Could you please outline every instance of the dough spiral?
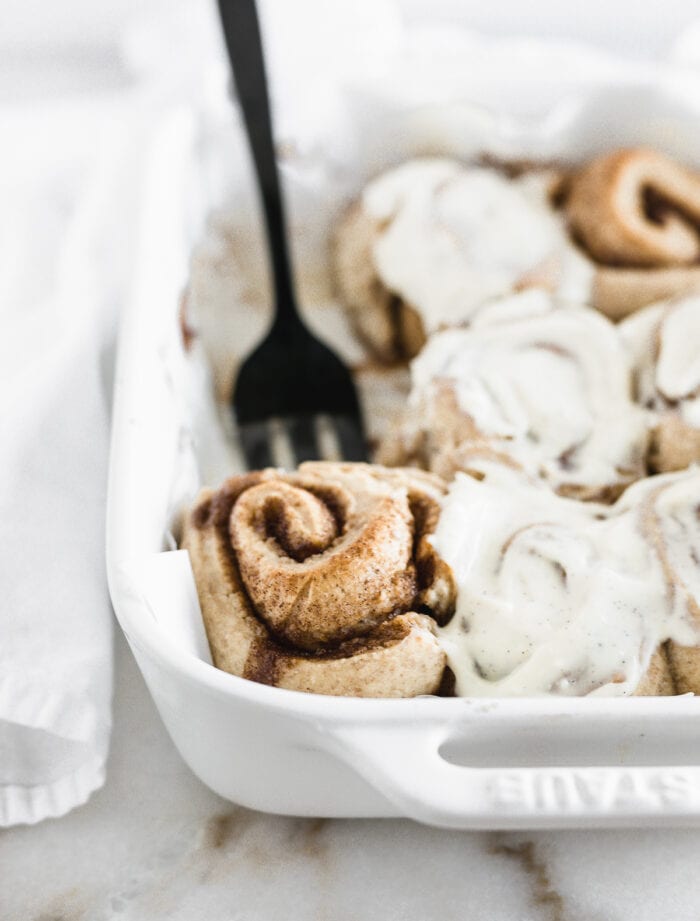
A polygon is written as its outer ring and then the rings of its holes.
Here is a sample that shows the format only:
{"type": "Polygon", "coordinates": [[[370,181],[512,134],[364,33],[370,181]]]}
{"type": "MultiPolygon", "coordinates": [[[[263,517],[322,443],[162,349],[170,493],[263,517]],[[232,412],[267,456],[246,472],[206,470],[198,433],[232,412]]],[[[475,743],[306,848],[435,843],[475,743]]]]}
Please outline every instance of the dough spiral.
{"type": "Polygon", "coordinates": [[[380,360],[391,361],[413,357],[434,331],[469,322],[482,303],[529,287],[543,288],[566,300],[584,301],[589,291],[593,269],[569,239],[564,220],[550,201],[560,177],[552,170],[533,170],[513,179],[493,168],[466,165],[443,157],[410,160],[374,179],[346,213],[335,234],[334,253],[336,288],[355,328],[380,360]]]}
{"type": "Polygon", "coordinates": [[[700,339],[700,295],[649,306],[623,322],[619,328],[633,362],[637,400],[655,415],[651,442],[650,463],[655,473],[682,470],[691,464],[700,462],[700,355],[697,350],[700,339]]]}
{"type": "Polygon", "coordinates": [[[643,148],[617,150],[594,159],[571,176],[564,207],[572,234],[597,264],[592,291],[592,303],[613,319],[619,319],[652,302],[700,289],[700,176],[659,152],[643,148]]]}
{"type": "Polygon", "coordinates": [[[460,473],[452,484],[434,540],[438,549],[453,567],[459,586],[457,611],[450,623],[439,631],[460,695],[661,695],[700,690],[700,517],[698,513],[700,471],[692,470],[636,482],[613,506],[576,502],[552,494],[545,487],[501,466],[489,465],[481,482],[460,473]]]}
{"type": "Polygon", "coordinates": [[[449,480],[457,470],[476,471],[484,460],[495,460],[540,478],[561,494],[577,498],[612,501],[633,481],[644,476],[648,434],[646,414],[632,402],[632,366],[613,324],[592,309],[583,307],[557,308],[545,292],[531,290],[486,306],[468,329],[450,330],[434,335],[412,366],[412,392],[403,425],[383,446],[381,458],[384,462],[417,462],[449,480]]]}
{"type": "Polygon", "coordinates": [[[361,464],[318,463],[304,463],[295,474],[272,470],[232,477],[217,491],[204,491],[185,521],[182,544],[190,553],[214,663],[224,670],[275,686],[321,693],[360,696],[409,696],[437,691],[444,668],[444,656],[434,636],[435,622],[446,620],[454,607],[454,588],[450,569],[437,555],[428,539],[437,522],[443,486],[439,478],[414,470],[393,470],[361,464]]]}

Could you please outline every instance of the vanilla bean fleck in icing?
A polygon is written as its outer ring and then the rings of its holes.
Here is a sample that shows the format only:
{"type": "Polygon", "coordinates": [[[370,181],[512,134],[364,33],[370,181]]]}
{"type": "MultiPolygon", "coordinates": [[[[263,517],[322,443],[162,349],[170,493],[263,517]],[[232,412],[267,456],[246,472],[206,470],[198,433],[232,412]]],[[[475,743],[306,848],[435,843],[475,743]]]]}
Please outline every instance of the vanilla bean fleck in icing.
{"type": "Polygon", "coordinates": [[[583,307],[556,308],[550,295],[533,289],[492,303],[477,313],[470,328],[447,330],[434,335],[412,365],[411,407],[436,443],[435,418],[445,419],[445,392],[453,394],[451,443],[443,450],[437,442],[432,468],[445,473],[445,452],[455,468],[467,469],[475,449],[484,446],[510,458],[526,472],[544,479],[554,488],[571,495],[617,494],[630,482],[643,476],[648,434],[648,415],[631,401],[631,364],[613,325],[594,310],[583,307]]]}
{"type": "Polygon", "coordinates": [[[438,634],[455,676],[457,694],[473,696],[549,695],[628,695],[634,693],[659,645],[669,639],[683,647],[700,644],[700,471],[696,469],[646,479],[631,486],[613,507],[568,500],[504,467],[490,465],[482,482],[459,473],[443,502],[442,518],[432,540],[439,554],[451,565],[458,587],[457,613],[438,634]]]}
{"type": "Polygon", "coordinates": [[[376,270],[384,285],[420,312],[426,332],[469,319],[475,309],[484,302],[522,287],[537,286],[550,290],[563,300],[589,301],[594,270],[591,263],[570,241],[562,218],[548,201],[554,174],[544,171],[530,173],[512,180],[492,169],[464,166],[452,160],[436,158],[410,161],[370,182],[363,195],[363,207],[382,227],[372,249],[376,270]]]}

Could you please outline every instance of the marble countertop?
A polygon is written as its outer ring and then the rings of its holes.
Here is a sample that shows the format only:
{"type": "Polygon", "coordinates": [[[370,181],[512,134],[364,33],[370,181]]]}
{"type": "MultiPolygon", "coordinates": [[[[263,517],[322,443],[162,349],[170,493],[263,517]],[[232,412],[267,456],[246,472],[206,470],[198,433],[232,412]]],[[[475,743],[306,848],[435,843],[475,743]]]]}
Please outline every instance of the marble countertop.
{"type": "Polygon", "coordinates": [[[496,921],[657,921],[661,917],[696,921],[700,910],[700,891],[695,880],[700,830],[647,830],[516,834],[447,832],[397,820],[321,820],[274,817],[239,808],[210,792],[189,772],[168,738],[123,638],[117,634],[114,731],[106,785],[87,804],[63,818],[0,832],[0,918],[4,921],[264,921],[285,917],[300,921],[344,921],[352,919],[486,919],[496,921]]]}

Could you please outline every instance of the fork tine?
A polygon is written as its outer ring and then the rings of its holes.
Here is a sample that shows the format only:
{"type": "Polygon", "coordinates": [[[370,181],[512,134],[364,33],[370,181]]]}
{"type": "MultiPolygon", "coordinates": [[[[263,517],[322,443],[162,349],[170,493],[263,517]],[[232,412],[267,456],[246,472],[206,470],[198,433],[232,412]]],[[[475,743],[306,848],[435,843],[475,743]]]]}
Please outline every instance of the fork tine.
{"type": "Polygon", "coordinates": [[[274,465],[269,424],[267,421],[253,423],[249,423],[239,426],[238,433],[248,469],[257,470],[274,465]]]}
{"type": "Polygon", "coordinates": [[[320,457],[324,460],[338,462],[342,460],[342,451],[338,436],[332,420],[327,414],[322,414],[316,417],[316,423],[320,457]]]}
{"type": "Polygon", "coordinates": [[[342,458],[347,461],[368,461],[367,449],[361,423],[358,417],[333,415],[330,418],[340,444],[342,458]]]}
{"type": "Polygon", "coordinates": [[[274,466],[288,470],[294,469],[295,465],[294,451],[290,435],[289,426],[289,420],[281,417],[273,417],[267,421],[269,426],[268,433],[270,450],[272,454],[274,466]]]}
{"type": "Polygon", "coordinates": [[[309,415],[300,415],[289,420],[288,427],[296,463],[300,464],[304,461],[318,459],[321,455],[314,417],[309,415]]]}
{"type": "Polygon", "coordinates": [[[257,470],[273,466],[282,466],[290,469],[304,461],[317,459],[355,461],[367,461],[367,453],[361,422],[353,416],[323,415],[317,416],[303,415],[289,419],[274,418],[270,420],[240,425],[237,430],[247,469],[257,470]]]}

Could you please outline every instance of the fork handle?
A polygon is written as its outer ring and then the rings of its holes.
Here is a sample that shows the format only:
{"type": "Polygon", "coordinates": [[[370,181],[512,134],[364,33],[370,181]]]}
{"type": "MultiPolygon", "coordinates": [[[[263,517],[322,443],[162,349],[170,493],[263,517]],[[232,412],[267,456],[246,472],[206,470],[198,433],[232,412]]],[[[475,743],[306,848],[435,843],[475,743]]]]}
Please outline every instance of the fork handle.
{"type": "Polygon", "coordinates": [[[218,0],[221,21],[260,190],[272,267],[276,306],[275,325],[283,325],[299,319],[292,281],[286,235],[284,211],[275,156],[262,42],[255,0],[218,0]]]}

